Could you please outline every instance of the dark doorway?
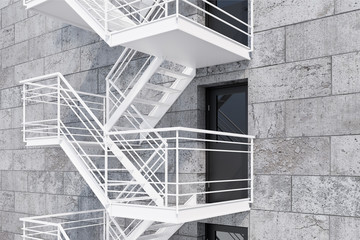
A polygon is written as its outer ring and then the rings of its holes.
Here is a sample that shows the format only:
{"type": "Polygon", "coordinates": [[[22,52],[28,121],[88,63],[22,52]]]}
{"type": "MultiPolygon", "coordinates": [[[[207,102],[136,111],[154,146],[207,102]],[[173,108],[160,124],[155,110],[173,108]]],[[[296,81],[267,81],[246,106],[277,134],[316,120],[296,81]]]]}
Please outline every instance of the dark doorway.
{"type": "Polygon", "coordinates": [[[206,224],[206,240],[247,240],[248,238],[248,229],[243,227],[239,227],[220,225],[210,224],[206,224]]]}
{"type": "MultiPolygon", "coordinates": [[[[240,85],[234,85],[218,88],[208,88],[206,93],[207,97],[207,129],[210,130],[243,134],[248,134],[248,102],[247,83],[240,85]]],[[[229,180],[240,179],[248,179],[248,155],[243,153],[233,152],[229,152],[207,151],[206,168],[207,173],[206,175],[207,181],[229,180]]],[[[216,140],[219,142],[207,142],[207,149],[218,149],[248,151],[248,145],[237,145],[226,143],[223,141],[238,142],[244,142],[246,139],[233,137],[209,135],[210,140],[216,140]]],[[[208,193],[205,200],[209,203],[242,199],[248,198],[248,190],[238,190],[219,193],[208,193]]],[[[206,191],[219,191],[224,190],[248,188],[248,181],[239,181],[237,182],[215,183],[207,184],[206,191]]]]}
{"type": "MultiPolygon", "coordinates": [[[[248,24],[248,0],[210,0],[209,2],[215,5],[221,9],[234,16],[244,22],[248,24]]],[[[206,25],[210,28],[226,36],[247,46],[248,46],[248,36],[245,34],[240,32],[232,27],[221,21],[213,17],[214,16],[207,15],[206,20],[206,25]]],[[[248,27],[225,14],[208,4],[206,6],[206,10],[228,23],[248,33],[248,27]]]]}

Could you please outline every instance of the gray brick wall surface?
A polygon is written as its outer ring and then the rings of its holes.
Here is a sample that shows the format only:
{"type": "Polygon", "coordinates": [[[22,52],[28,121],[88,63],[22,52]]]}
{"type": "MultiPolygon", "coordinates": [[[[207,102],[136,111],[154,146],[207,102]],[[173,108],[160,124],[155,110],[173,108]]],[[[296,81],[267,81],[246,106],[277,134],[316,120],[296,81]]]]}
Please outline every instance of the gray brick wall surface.
{"type": "MultiPolygon", "coordinates": [[[[248,78],[249,92],[249,133],[255,135],[255,201],[250,212],[220,217],[196,223],[186,223],[172,239],[190,240],[203,239],[205,223],[213,223],[249,227],[251,240],[284,239],[358,240],[360,236],[360,161],[358,155],[360,148],[360,118],[357,112],[360,106],[359,74],[360,70],[360,3],[355,0],[323,0],[319,1],[303,0],[286,1],[278,0],[255,0],[255,50],[252,55],[252,60],[198,69],[197,76],[161,121],[159,127],[182,126],[205,128],[205,88],[242,81],[248,78]]],[[[82,210],[101,207],[99,203],[60,148],[26,148],[22,142],[21,123],[22,112],[20,80],[57,71],[62,72],[76,89],[98,93],[104,92],[104,77],[121,52],[122,47],[110,48],[96,35],[31,11],[25,12],[20,0],[0,0],[0,230],[0,240],[21,239],[21,229],[20,217],[82,210]]],[[[182,166],[183,173],[196,172],[202,177],[204,165],[190,157],[182,166]]],[[[47,112],[35,112],[41,116],[47,112]]]]}

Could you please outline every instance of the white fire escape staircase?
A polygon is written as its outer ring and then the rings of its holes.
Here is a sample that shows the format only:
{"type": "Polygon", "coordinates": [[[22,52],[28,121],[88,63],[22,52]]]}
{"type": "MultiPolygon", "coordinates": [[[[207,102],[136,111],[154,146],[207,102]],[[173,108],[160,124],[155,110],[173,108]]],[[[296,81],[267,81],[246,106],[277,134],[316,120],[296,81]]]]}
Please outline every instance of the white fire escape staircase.
{"type": "MultiPolygon", "coordinates": [[[[196,16],[183,15],[180,5],[187,5],[194,8],[196,13],[209,14],[202,8],[186,0],[137,0],[133,1],[115,0],[24,0],[27,7],[58,18],[79,27],[95,31],[111,46],[122,45],[126,47],[106,78],[106,95],[82,92],[74,89],[60,72],[22,81],[23,85],[24,122],[23,126],[24,140],[28,146],[60,146],[70,159],[106,210],[90,211],[24,218],[23,239],[80,239],[84,238],[109,240],[156,239],[169,239],[184,223],[249,210],[253,195],[252,190],[253,137],[240,134],[176,127],[159,129],[155,127],[195,76],[196,68],[249,58],[251,48],[230,39],[205,27],[193,20],[196,16]],[[181,174],[181,164],[190,156],[200,161],[204,160],[206,152],[230,152],[247,157],[250,169],[248,178],[207,181],[197,174],[181,174]],[[245,191],[249,194],[236,200],[212,203],[206,202],[206,195],[245,191]],[[207,191],[205,185],[210,184],[220,184],[237,183],[237,187],[207,191]],[[224,148],[211,146],[211,143],[219,143],[224,148]]],[[[248,32],[237,29],[252,38],[252,26],[239,21],[249,27],[248,32]]]]}

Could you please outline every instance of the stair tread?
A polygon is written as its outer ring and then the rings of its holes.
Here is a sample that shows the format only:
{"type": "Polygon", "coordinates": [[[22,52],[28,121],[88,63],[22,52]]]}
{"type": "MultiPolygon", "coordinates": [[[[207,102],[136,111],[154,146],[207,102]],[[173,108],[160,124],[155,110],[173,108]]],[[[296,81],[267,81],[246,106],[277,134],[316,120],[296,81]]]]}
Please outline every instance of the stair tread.
{"type": "Polygon", "coordinates": [[[122,114],[125,116],[126,116],[138,118],[150,119],[154,119],[154,117],[146,115],[142,115],[142,114],[140,115],[136,113],[128,113],[126,112],[122,114]]]}
{"type": "Polygon", "coordinates": [[[167,87],[160,85],[153,84],[149,83],[148,82],[145,86],[146,88],[158,91],[172,93],[180,93],[181,91],[177,89],[172,89],[174,88],[167,87]]]}
{"type": "Polygon", "coordinates": [[[164,237],[167,235],[163,233],[162,234],[158,233],[160,234],[155,234],[145,235],[138,238],[138,240],[144,240],[157,239],[163,237],[164,237]]]}
{"type": "Polygon", "coordinates": [[[153,198],[146,196],[148,197],[136,197],[123,199],[119,199],[116,201],[123,202],[137,201],[148,200],[153,200],[153,198]]]}
{"type": "Polygon", "coordinates": [[[183,73],[168,69],[160,67],[157,72],[157,73],[171,77],[178,79],[191,77],[192,76],[183,73]]]}
{"type": "Polygon", "coordinates": [[[143,104],[147,105],[162,106],[169,106],[168,104],[155,101],[146,99],[138,98],[136,98],[135,97],[134,102],[143,104]]]}
{"type": "Polygon", "coordinates": [[[154,224],[147,229],[148,230],[157,230],[161,228],[165,228],[175,226],[179,224],[169,223],[160,223],[158,224],[154,224]]]}

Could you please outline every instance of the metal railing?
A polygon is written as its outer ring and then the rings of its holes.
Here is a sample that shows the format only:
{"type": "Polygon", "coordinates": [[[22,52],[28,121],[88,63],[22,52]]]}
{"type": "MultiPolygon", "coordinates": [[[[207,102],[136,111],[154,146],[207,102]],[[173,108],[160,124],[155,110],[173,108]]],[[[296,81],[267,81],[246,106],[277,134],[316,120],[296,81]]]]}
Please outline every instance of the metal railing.
{"type": "Polygon", "coordinates": [[[91,239],[101,239],[105,240],[107,234],[113,235],[112,239],[117,239],[116,228],[114,225],[107,221],[108,217],[105,210],[94,210],[90,211],[87,211],[41,216],[21,218],[20,220],[24,223],[22,228],[23,232],[22,236],[23,239],[48,240],[64,240],[88,238],[91,239]],[[108,234],[105,229],[110,229],[108,234]]]}
{"type": "MultiPolygon", "coordinates": [[[[138,141],[134,134],[161,135],[163,140],[167,141],[167,159],[171,160],[168,171],[159,173],[159,175],[164,182],[167,191],[164,193],[165,201],[165,207],[174,208],[178,210],[183,207],[185,202],[195,195],[199,204],[217,204],[209,201],[213,196],[218,197],[223,194],[224,199],[215,202],[240,201],[246,201],[252,204],[253,198],[253,136],[240,134],[197,129],[180,127],[174,127],[170,128],[144,129],[143,130],[123,131],[110,132],[109,135],[120,135],[127,139],[126,142],[134,142],[138,141]],[[235,160],[240,162],[246,175],[243,174],[242,178],[234,178],[230,176],[222,179],[206,179],[205,170],[207,155],[215,152],[217,160],[210,158],[210,161],[222,161],[225,165],[227,160],[235,160]],[[184,167],[187,163],[191,165],[184,167]]],[[[144,144],[132,150],[139,155],[145,155],[148,150],[148,145],[144,144]]]]}

